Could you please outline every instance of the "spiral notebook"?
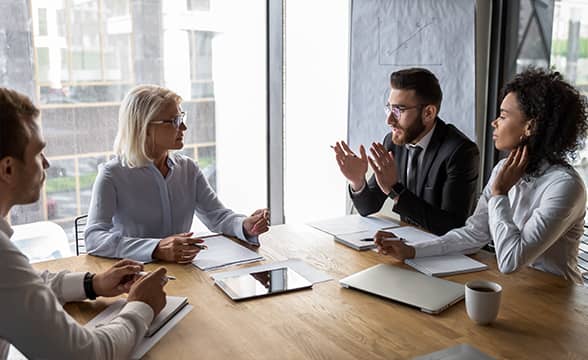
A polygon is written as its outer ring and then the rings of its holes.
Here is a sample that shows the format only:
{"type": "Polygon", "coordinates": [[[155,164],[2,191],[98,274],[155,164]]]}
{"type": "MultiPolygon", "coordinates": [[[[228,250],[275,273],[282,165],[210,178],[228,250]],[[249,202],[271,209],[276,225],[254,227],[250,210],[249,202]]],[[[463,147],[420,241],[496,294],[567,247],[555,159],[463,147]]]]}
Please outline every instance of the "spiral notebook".
{"type": "Polygon", "coordinates": [[[464,255],[447,255],[443,256],[436,256],[408,259],[404,261],[406,264],[421,272],[430,276],[447,276],[456,274],[486,270],[489,266],[464,255]]]}

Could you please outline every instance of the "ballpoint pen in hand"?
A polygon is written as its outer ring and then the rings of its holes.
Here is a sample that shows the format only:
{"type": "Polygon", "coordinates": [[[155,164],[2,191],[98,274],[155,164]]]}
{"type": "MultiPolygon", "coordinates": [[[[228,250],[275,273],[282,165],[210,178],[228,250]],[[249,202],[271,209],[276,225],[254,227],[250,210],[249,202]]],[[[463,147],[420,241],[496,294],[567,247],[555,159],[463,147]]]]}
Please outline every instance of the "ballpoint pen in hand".
{"type": "Polygon", "coordinates": [[[208,249],[207,245],[202,243],[194,243],[189,245],[195,246],[201,249],[201,250],[205,250],[208,249]]]}
{"type": "MultiPolygon", "coordinates": [[[[149,274],[152,272],[141,271],[136,273],[136,274],[140,276],[144,276],[149,274]]],[[[176,277],[172,275],[165,275],[164,279],[169,280],[176,280],[176,277]]]]}
{"type": "MultiPolygon", "coordinates": [[[[201,236],[194,236],[191,238],[196,239],[203,239],[211,237],[215,237],[223,234],[211,233],[213,234],[209,234],[201,236]]],[[[189,245],[192,245],[198,247],[202,250],[204,250],[208,249],[208,246],[206,244],[202,243],[193,243],[189,245]]]]}
{"type": "Polygon", "coordinates": [[[382,244],[384,242],[391,241],[389,242],[394,241],[405,241],[405,239],[400,237],[390,237],[382,239],[381,240],[382,244]]]}

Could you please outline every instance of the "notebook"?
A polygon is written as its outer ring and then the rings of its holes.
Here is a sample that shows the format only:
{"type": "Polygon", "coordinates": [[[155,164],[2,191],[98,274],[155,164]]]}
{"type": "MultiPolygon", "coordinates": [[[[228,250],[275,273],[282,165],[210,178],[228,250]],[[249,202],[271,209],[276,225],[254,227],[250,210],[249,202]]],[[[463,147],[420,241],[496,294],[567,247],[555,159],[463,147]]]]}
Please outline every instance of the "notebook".
{"type": "Polygon", "coordinates": [[[220,235],[206,238],[204,243],[209,248],[200,252],[193,261],[193,264],[200,269],[206,271],[221,268],[227,266],[248,263],[263,260],[263,257],[257,253],[243,246],[224,236],[220,235]]]}
{"type": "Polygon", "coordinates": [[[334,236],[335,241],[359,251],[374,249],[376,248],[373,238],[377,231],[382,230],[387,230],[398,227],[399,223],[390,219],[373,216],[361,216],[356,214],[308,223],[310,226],[334,236]]]}
{"type": "MultiPolygon", "coordinates": [[[[153,320],[146,333],[145,337],[151,337],[169,321],[175,315],[187,305],[188,301],[187,297],[167,296],[166,299],[166,305],[158,315],[153,320]]],[[[118,314],[127,302],[123,298],[110,305],[103,311],[94,318],[91,322],[91,326],[96,327],[110,323],[118,314]]]]}
{"type": "Polygon", "coordinates": [[[398,227],[399,223],[391,219],[384,218],[373,216],[362,216],[355,214],[330,219],[312,222],[307,224],[317,229],[332,235],[348,234],[371,230],[373,234],[380,229],[398,227]]]}
{"type": "Polygon", "coordinates": [[[376,246],[373,239],[375,232],[371,230],[367,230],[365,231],[357,232],[346,234],[335,235],[335,241],[336,241],[354,249],[360,251],[374,249],[376,246]]]}
{"type": "MultiPolygon", "coordinates": [[[[194,308],[189,304],[186,297],[167,296],[167,304],[157,317],[154,318],[149,328],[146,336],[138,340],[130,355],[130,359],[140,359],[194,308]]],[[[92,328],[108,323],[119,313],[126,303],[126,299],[119,299],[110,305],[85,325],[85,327],[92,328]]]]}
{"type": "Polygon", "coordinates": [[[447,255],[443,256],[435,256],[409,259],[403,260],[406,264],[423,273],[430,276],[445,276],[463,273],[486,270],[489,266],[464,255],[447,255]]]}

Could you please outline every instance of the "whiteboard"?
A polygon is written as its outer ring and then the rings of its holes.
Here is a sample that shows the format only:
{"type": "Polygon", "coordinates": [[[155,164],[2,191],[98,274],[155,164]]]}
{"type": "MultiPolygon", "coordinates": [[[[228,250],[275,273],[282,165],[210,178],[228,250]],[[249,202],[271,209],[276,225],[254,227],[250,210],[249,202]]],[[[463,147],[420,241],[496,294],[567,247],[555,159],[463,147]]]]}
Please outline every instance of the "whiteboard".
{"type": "Polygon", "coordinates": [[[348,141],[354,151],[362,144],[368,146],[374,141],[381,141],[390,130],[386,123],[384,108],[390,91],[389,76],[394,71],[411,67],[427,68],[436,75],[442,88],[443,96],[439,117],[446,122],[453,124],[472,140],[476,141],[475,124],[475,0],[352,0],[351,4],[348,141]]]}

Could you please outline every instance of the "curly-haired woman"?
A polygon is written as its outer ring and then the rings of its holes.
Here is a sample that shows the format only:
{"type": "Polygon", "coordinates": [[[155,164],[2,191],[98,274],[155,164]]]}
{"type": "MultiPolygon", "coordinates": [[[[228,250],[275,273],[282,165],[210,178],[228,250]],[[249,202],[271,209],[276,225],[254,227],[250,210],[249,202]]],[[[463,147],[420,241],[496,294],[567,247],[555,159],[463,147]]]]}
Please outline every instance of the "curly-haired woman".
{"type": "Polygon", "coordinates": [[[480,198],[474,213],[467,221],[465,226],[451,231],[432,242],[410,246],[401,241],[391,241],[392,233],[380,232],[375,236],[380,252],[400,259],[456,253],[472,253],[489,243],[494,243],[499,270],[507,274],[528,266],[558,275],[580,284],[582,279],[577,267],[577,257],[580,238],[583,234],[586,199],[586,192],[582,179],[569,163],[583,143],[588,127],[588,102],[574,87],[565,82],[559,73],[536,69],[530,69],[518,75],[505,86],[499,117],[492,122],[495,147],[502,151],[509,151],[508,157],[497,164],[480,198]]]}

